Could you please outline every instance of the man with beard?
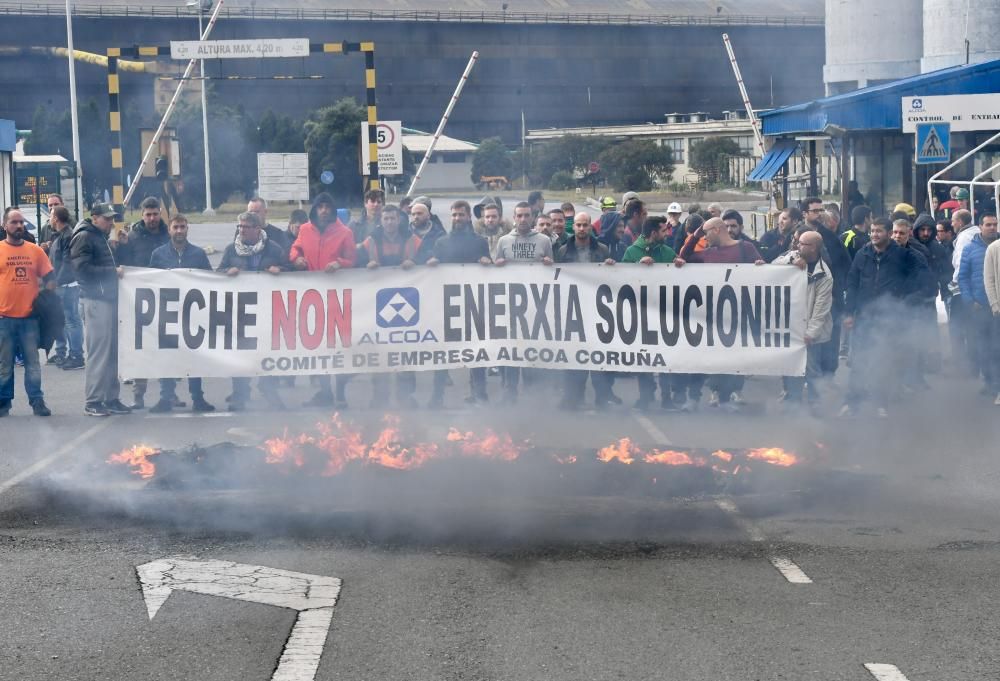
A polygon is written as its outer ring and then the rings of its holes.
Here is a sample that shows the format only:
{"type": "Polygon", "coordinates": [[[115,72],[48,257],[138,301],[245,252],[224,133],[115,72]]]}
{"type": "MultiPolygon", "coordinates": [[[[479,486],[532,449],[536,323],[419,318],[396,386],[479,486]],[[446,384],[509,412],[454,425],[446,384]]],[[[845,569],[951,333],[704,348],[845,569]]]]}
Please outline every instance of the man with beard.
{"type": "Polygon", "coordinates": [[[802,201],[806,223],[818,232],[823,238],[825,253],[834,282],[834,293],[833,312],[834,326],[831,339],[820,348],[820,368],[824,376],[832,377],[839,366],[840,330],[843,313],[846,281],[852,262],[845,247],[835,231],[827,224],[822,200],[816,197],[811,197],[802,201]]]}
{"type": "MultiPolygon", "coordinates": [[[[328,193],[321,193],[315,198],[310,214],[310,221],[300,226],[299,234],[290,250],[289,259],[296,270],[334,274],[340,269],[354,267],[357,256],[353,232],[336,217],[334,201],[328,193]]],[[[315,378],[320,390],[303,406],[323,408],[333,406],[346,409],[346,399],[335,402],[330,375],[322,375],[315,378]]],[[[342,398],[347,378],[338,377],[338,395],[342,398]]]]}
{"type": "Polygon", "coordinates": [[[788,207],[779,214],[777,227],[766,232],[760,239],[760,251],[765,262],[769,263],[779,256],[790,250],[795,229],[802,220],[802,213],[797,207],[788,207]]]}
{"type": "MultiPolygon", "coordinates": [[[[585,212],[578,212],[574,219],[574,237],[566,241],[556,252],[556,261],[562,263],[602,263],[610,266],[615,264],[609,253],[608,248],[594,237],[590,215],[585,212]]],[[[595,394],[595,407],[599,409],[606,407],[612,403],[620,404],[622,400],[612,393],[611,372],[600,371],[566,370],[563,396],[559,405],[560,409],[572,411],[579,408],[584,399],[588,374],[595,394]]]]}
{"type": "Polygon", "coordinates": [[[425,263],[433,257],[436,242],[447,234],[442,225],[438,223],[430,211],[430,206],[418,198],[411,204],[410,217],[410,231],[421,240],[420,247],[416,255],[415,262],[419,264],[425,263]]]}
{"type": "Polygon", "coordinates": [[[502,206],[497,200],[487,197],[474,207],[475,220],[474,227],[475,232],[485,238],[489,245],[491,257],[495,258],[497,245],[501,238],[510,232],[512,228],[509,222],[505,221],[502,216],[502,206]]]}
{"type": "MultiPolygon", "coordinates": [[[[254,196],[248,202],[246,211],[257,215],[263,227],[263,231],[267,236],[267,241],[281,249],[287,255],[290,247],[295,237],[290,236],[288,232],[268,222],[268,208],[266,200],[258,196],[254,196]]],[[[298,223],[300,225],[306,220],[300,219],[298,223]]]]}
{"type": "Polygon", "coordinates": [[[847,279],[844,327],[852,329],[852,361],[847,393],[839,416],[852,416],[864,400],[873,399],[879,418],[887,418],[889,399],[893,396],[901,374],[901,352],[895,345],[903,332],[908,304],[920,300],[924,286],[924,272],[931,279],[926,264],[914,250],[901,248],[890,238],[890,225],[888,220],[880,218],[874,221],[870,229],[870,242],[857,254],[847,279]]]}
{"type": "MultiPolygon", "coordinates": [[[[546,265],[553,265],[552,240],[545,234],[533,230],[530,205],[526,202],[519,202],[514,209],[514,217],[515,231],[500,238],[494,260],[496,266],[501,267],[509,263],[539,263],[546,265]]],[[[518,385],[521,373],[520,367],[503,367],[505,397],[509,406],[515,404],[518,396],[518,385]]],[[[535,382],[536,372],[525,369],[525,383],[528,387],[535,382]]],[[[540,214],[537,219],[541,220],[545,214],[540,214]]]]}
{"type": "Polygon", "coordinates": [[[85,369],[85,414],[101,418],[113,414],[128,414],[132,411],[119,401],[120,385],[118,378],[118,317],[117,313],[118,281],[125,271],[117,264],[108,240],[116,213],[113,207],[107,204],[94,204],[90,218],[83,221],[75,228],[70,247],[71,260],[79,285],[83,309],[87,363],[85,369]]]}
{"type": "Polygon", "coordinates": [[[6,236],[0,244],[0,417],[8,416],[14,397],[14,360],[15,348],[20,348],[24,359],[24,387],[34,415],[43,417],[52,415],[44,401],[39,353],[40,332],[39,319],[31,314],[42,283],[50,290],[55,290],[56,282],[49,259],[39,246],[25,241],[26,221],[20,210],[9,208],[4,212],[3,225],[6,236]]]}
{"type": "Polygon", "coordinates": [[[959,286],[968,316],[969,342],[972,353],[972,364],[978,374],[982,375],[984,384],[981,394],[997,397],[996,404],[1000,405],[1000,366],[997,361],[994,329],[997,317],[993,314],[994,304],[988,292],[996,289],[994,255],[987,268],[987,253],[998,239],[998,221],[996,215],[988,214],[981,218],[980,231],[963,250],[958,277],[959,286]],[[991,278],[989,287],[987,287],[987,271],[991,278]]]}
{"type": "MultiPolygon", "coordinates": [[[[420,239],[413,235],[405,221],[405,214],[394,206],[386,206],[381,213],[381,223],[358,248],[358,257],[357,266],[372,269],[383,267],[401,267],[404,271],[414,267],[416,255],[420,247],[420,239]]],[[[416,380],[415,373],[410,371],[400,371],[395,373],[396,395],[398,407],[406,409],[414,409],[418,406],[414,397],[416,389],[416,380]]],[[[372,409],[388,407],[390,375],[386,373],[376,373],[372,375],[373,393],[371,404],[372,409]]]]}
{"type": "MultiPolygon", "coordinates": [[[[168,228],[170,239],[169,243],[154,250],[150,259],[150,267],[161,269],[189,269],[212,270],[206,251],[188,241],[188,220],[183,214],[177,213],[171,218],[168,228]]],[[[177,401],[176,389],[177,379],[171,378],[164,378],[159,380],[160,390],[159,401],[150,409],[150,413],[165,413],[171,411],[177,401]]],[[[192,411],[199,413],[213,412],[216,408],[205,400],[201,377],[188,377],[187,382],[192,401],[192,411]]]]}
{"type": "MultiPolygon", "coordinates": [[[[169,243],[168,225],[161,217],[161,203],[156,197],[147,197],[141,203],[142,218],[130,227],[126,239],[120,242],[115,253],[117,262],[123,266],[142,267],[150,267],[150,259],[153,251],[169,243]]],[[[147,379],[135,378],[132,386],[133,396],[132,410],[140,410],[145,408],[144,398],[147,390],[148,383],[147,379]]],[[[182,402],[175,406],[183,406],[182,402]]]]}
{"type": "MultiPolygon", "coordinates": [[[[451,207],[452,228],[449,234],[436,240],[434,247],[434,256],[427,261],[427,266],[435,266],[440,263],[449,264],[471,264],[478,263],[485,266],[492,265],[487,240],[474,232],[471,222],[471,207],[467,201],[460,200],[453,203],[451,207]]],[[[488,396],[486,390],[486,368],[470,368],[470,395],[465,399],[468,404],[488,404],[488,396]]],[[[448,380],[447,371],[439,370],[434,372],[433,392],[428,407],[434,409],[443,408],[444,389],[448,380]]]]}
{"type": "MultiPolygon", "coordinates": [[[[687,262],[696,263],[755,263],[761,260],[761,255],[753,245],[746,241],[733,239],[724,221],[720,218],[711,218],[695,231],[674,261],[676,267],[683,267],[687,262]],[[696,251],[695,246],[704,235],[708,245],[703,251],[696,251]]],[[[708,379],[713,393],[711,403],[727,411],[736,411],[741,400],[741,392],[745,381],[744,376],[717,374],[708,379]]]]}
{"type": "MultiPolygon", "coordinates": [[[[265,272],[276,275],[291,268],[285,249],[280,245],[272,242],[264,230],[260,216],[252,212],[245,212],[238,217],[237,237],[226,248],[221,261],[215,271],[224,273],[231,278],[237,276],[242,272],[265,272]]],[[[276,376],[263,376],[258,381],[258,387],[270,410],[281,411],[286,409],[277,391],[279,380],[276,376]]],[[[250,398],[250,379],[245,377],[233,377],[232,382],[232,393],[227,399],[231,411],[242,411],[250,398]]]]}
{"type": "Polygon", "coordinates": [[[907,315],[904,336],[900,341],[909,347],[904,358],[903,387],[908,390],[928,389],[929,387],[924,377],[924,369],[927,353],[926,344],[936,342],[936,299],[938,290],[930,264],[932,256],[925,246],[913,237],[911,224],[908,219],[898,219],[893,222],[892,231],[892,239],[898,246],[915,251],[926,266],[925,276],[921,280],[923,287],[919,296],[913,295],[912,314],[907,315]]]}
{"type": "Polygon", "coordinates": [[[728,209],[723,213],[722,218],[726,225],[731,237],[736,240],[742,240],[747,242],[759,250],[759,244],[753,239],[744,233],[743,228],[743,217],[739,212],[733,209],[728,209]]]}

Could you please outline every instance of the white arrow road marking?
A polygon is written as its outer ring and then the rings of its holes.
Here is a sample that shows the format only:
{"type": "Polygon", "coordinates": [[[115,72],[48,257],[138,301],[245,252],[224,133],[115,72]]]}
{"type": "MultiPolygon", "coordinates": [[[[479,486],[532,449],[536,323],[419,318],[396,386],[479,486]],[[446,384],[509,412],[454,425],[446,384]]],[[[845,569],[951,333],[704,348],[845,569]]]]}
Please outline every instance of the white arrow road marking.
{"type": "Polygon", "coordinates": [[[867,663],[863,666],[870,672],[873,677],[879,681],[907,681],[907,679],[897,667],[891,664],[873,663],[867,663]]]}
{"type": "Polygon", "coordinates": [[[311,681],[315,677],[342,584],[342,579],[224,561],[171,557],[150,562],[136,567],[149,617],[153,618],[172,592],[178,590],[282,607],[298,611],[298,616],[284,647],[279,663],[272,676],[272,681],[311,681]]]}

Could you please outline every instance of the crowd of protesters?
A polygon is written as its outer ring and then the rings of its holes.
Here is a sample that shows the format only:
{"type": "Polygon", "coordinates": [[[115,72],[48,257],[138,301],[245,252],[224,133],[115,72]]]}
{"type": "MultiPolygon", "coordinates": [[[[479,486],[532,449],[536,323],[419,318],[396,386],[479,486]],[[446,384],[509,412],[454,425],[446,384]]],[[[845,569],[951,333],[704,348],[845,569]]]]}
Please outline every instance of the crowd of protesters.
{"type": "MultiPolygon", "coordinates": [[[[265,200],[251,198],[215,271],[234,277],[243,272],[281,273],[295,270],[333,274],[345,268],[417,267],[459,263],[512,268],[525,263],[596,263],[606,266],[681,267],[703,263],[768,264],[801,268],[807,274],[806,375],[784,378],[778,398],[783,408],[819,410],[819,400],[841,365],[848,371],[842,417],[868,409],[883,418],[896,394],[927,388],[926,375],[939,367],[938,300],[946,306],[952,358],[983,381],[982,392],[1000,406],[1000,364],[995,349],[1000,342],[1000,249],[995,212],[970,213],[968,190],[956,189],[946,203],[933,202],[934,213],[921,213],[904,203],[882,218],[857,199],[843,217],[837,205],[811,197],[781,211],[758,241],[745,232],[743,214],[718,204],[701,207],[670,203],[664,216],[651,216],[646,203],[634,192],[601,198],[598,218],[567,203],[546,211],[542,192],[534,192],[506,217],[500,197],[485,197],[474,206],[462,200],[449,204],[449,229],[436,215],[431,199],[423,196],[387,206],[383,191],[367,191],[360,216],[350,221],[327,194],[319,194],[308,213],[294,210],[285,229],[268,223],[265,200]]],[[[63,328],[56,335],[47,363],[69,370],[85,369],[85,414],[102,417],[146,408],[147,380],[132,380],[132,405],[121,402],[117,365],[117,294],[124,266],[212,270],[206,251],[188,241],[188,220],[180,213],[165,221],[156,197],[142,201],[140,221],[112,236],[115,212],[111,205],[95,204],[89,216],[74,227],[60,197],[49,198],[51,220],[39,232],[37,246],[27,230],[24,216],[16,207],[4,211],[0,245],[0,416],[8,415],[14,396],[14,365],[23,362],[25,391],[35,415],[50,415],[42,393],[39,349],[44,347],[38,300],[46,288],[61,300],[63,328]]],[[[632,375],[605,371],[545,371],[471,368],[466,403],[489,403],[489,377],[499,377],[502,403],[514,404],[521,384],[561,391],[560,407],[571,411],[583,407],[589,377],[595,409],[621,403],[614,384],[632,375]]],[[[744,375],[639,374],[637,409],[697,410],[708,388],[707,406],[738,412],[743,406],[744,375]]],[[[372,375],[372,406],[389,404],[391,388],[399,408],[419,407],[415,372],[372,375]]],[[[304,406],[345,409],[353,375],[310,377],[316,392],[304,406]]],[[[270,409],[286,409],[279,390],[294,379],[259,377],[257,389],[270,409]]],[[[185,407],[174,379],[161,379],[153,413],[185,407]]],[[[252,398],[250,378],[235,377],[226,402],[230,411],[244,410],[252,398]]],[[[428,408],[444,408],[451,376],[444,370],[432,372],[428,408]]],[[[192,411],[214,412],[197,377],[187,379],[192,411]]]]}

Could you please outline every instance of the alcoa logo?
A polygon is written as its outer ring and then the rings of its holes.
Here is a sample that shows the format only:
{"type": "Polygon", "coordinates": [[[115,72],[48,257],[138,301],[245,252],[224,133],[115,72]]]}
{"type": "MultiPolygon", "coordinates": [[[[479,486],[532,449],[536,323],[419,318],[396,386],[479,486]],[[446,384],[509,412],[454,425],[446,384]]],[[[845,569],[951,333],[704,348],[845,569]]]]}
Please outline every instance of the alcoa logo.
{"type": "Polygon", "coordinates": [[[915,98],[911,100],[911,111],[923,111],[923,103],[921,98],[915,98]]]}
{"type": "Polygon", "coordinates": [[[391,288],[379,290],[376,295],[376,322],[379,327],[384,328],[408,327],[417,325],[419,321],[419,292],[416,288],[409,287],[405,288],[391,288]]]}

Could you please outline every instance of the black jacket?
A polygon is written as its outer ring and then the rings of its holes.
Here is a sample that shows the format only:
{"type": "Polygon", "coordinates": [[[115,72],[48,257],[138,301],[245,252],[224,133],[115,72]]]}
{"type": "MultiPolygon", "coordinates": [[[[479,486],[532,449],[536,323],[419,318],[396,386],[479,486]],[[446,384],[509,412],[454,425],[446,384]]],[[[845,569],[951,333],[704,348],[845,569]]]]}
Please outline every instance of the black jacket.
{"type": "Polygon", "coordinates": [[[261,252],[256,267],[251,261],[251,256],[238,256],[234,243],[230,243],[225,250],[220,264],[215,270],[219,272],[224,272],[231,268],[236,267],[242,271],[253,272],[265,271],[274,265],[286,271],[291,267],[287,253],[283,252],[282,248],[269,239],[261,252]]]}
{"type": "MultiPolygon", "coordinates": [[[[578,251],[575,237],[569,239],[561,246],[556,250],[556,261],[561,263],[566,262],[570,263],[577,262],[577,257],[578,251]]],[[[589,240],[589,250],[588,255],[590,263],[602,263],[610,257],[610,252],[605,244],[601,243],[595,238],[592,235],[589,240]]]]}
{"type": "Polygon", "coordinates": [[[485,238],[475,233],[471,225],[463,229],[453,229],[451,233],[436,240],[433,252],[436,259],[442,263],[459,264],[478,263],[482,257],[490,259],[489,245],[485,238]]]}
{"type": "Polygon", "coordinates": [[[39,346],[48,353],[57,339],[62,338],[65,332],[65,317],[61,299],[52,291],[43,289],[34,301],[31,316],[38,318],[40,331],[39,346]]]}
{"type": "Polygon", "coordinates": [[[760,239],[758,249],[764,261],[770,263],[776,258],[791,249],[792,242],[794,234],[794,229],[783,235],[779,229],[773,229],[766,232],[760,239]]]}
{"type": "Polygon", "coordinates": [[[133,224],[130,229],[127,243],[119,245],[116,253],[118,262],[122,265],[138,267],[150,267],[150,259],[153,251],[170,241],[167,225],[161,218],[158,231],[154,233],[147,229],[143,221],[139,221],[133,224]]]}
{"type": "Polygon", "coordinates": [[[80,297],[95,300],[116,301],[118,292],[117,262],[108,241],[108,236],[95,226],[89,217],[74,228],[70,249],[71,260],[80,289],[80,297]]]}
{"type": "Polygon", "coordinates": [[[447,236],[447,233],[439,222],[432,221],[432,225],[428,232],[421,238],[421,245],[417,252],[415,262],[418,264],[424,264],[434,255],[436,242],[443,237],[447,236]]]}
{"type": "Polygon", "coordinates": [[[147,265],[148,267],[160,269],[191,269],[212,270],[211,266],[206,253],[203,249],[190,243],[185,244],[183,251],[179,252],[174,248],[173,243],[168,243],[154,250],[147,265]]]}
{"type": "Polygon", "coordinates": [[[49,253],[49,258],[54,270],[57,284],[63,286],[76,282],[76,275],[71,260],[71,246],[73,230],[67,227],[54,236],[50,244],[49,253]]]}
{"type": "Polygon", "coordinates": [[[936,224],[929,214],[921,214],[914,224],[914,234],[913,239],[922,244],[928,253],[926,257],[937,282],[939,291],[944,299],[950,298],[949,285],[953,276],[953,268],[951,260],[953,249],[949,249],[944,246],[935,238],[936,224]],[[925,241],[916,237],[916,228],[925,226],[931,227],[931,235],[929,240],[925,241]]]}
{"type": "Polygon", "coordinates": [[[270,242],[284,251],[284,256],[287,261],[289,252],[294,239],[290,240],[287,232],[274,225],[268,223],[264,228],[270,242]]]}
{"type": "Polygon", "coordinates": [[[916,304],[923,301],[934,282],[926,261],[913,249],[901,248],[894,242],[890,242],[886,250],[880,254],[870,243],[859,251],[848,273],[846,295],[846,314],[851,315],[863,314],[866,308],[883,299],[892,299],[916,304]]]}

